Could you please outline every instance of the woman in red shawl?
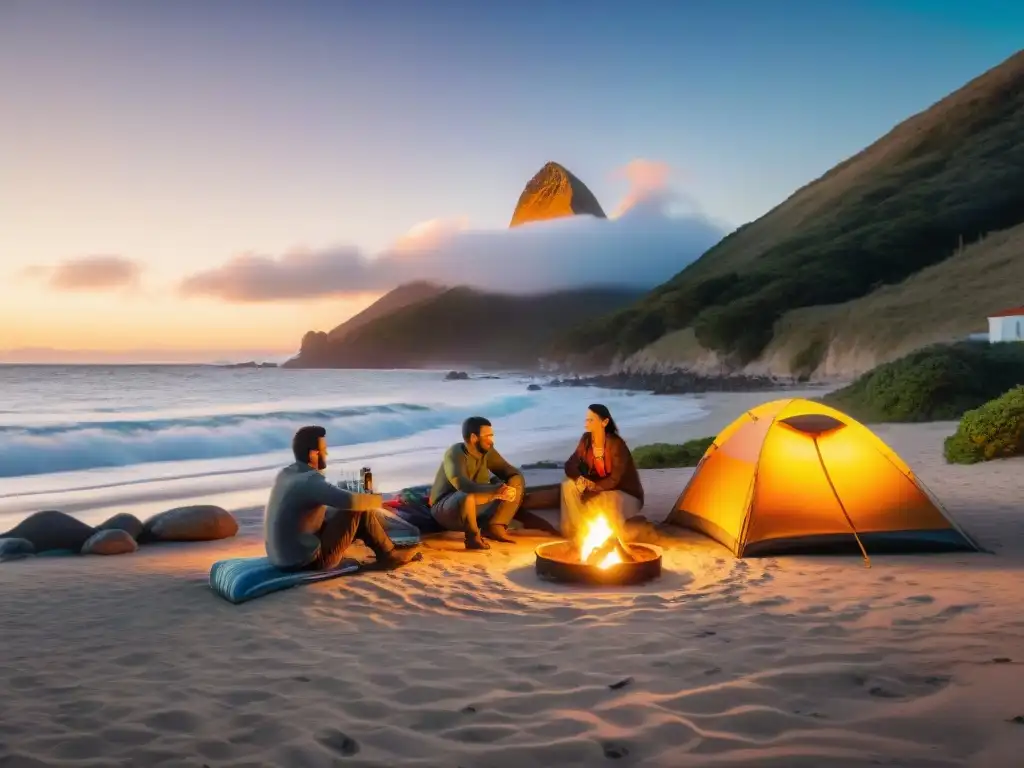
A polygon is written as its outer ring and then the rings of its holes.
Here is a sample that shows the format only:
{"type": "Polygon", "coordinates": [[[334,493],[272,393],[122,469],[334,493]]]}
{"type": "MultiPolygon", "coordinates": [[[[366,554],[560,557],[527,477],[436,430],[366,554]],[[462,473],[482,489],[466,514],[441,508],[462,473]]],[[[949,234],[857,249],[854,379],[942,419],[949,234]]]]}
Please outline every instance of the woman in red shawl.
{"type": "Polygon", "coordinates": [[[561,486],[561,521],[562,535],[571,540],[578,534],[582,522],[593,514],[604,513],[615,530],[621,534],[624,521],[642,510],[644,499],[644,493],[640,478],[628,446],[619,434],[618,429],[607,407],[601,404],[592,404],[588,408],[585,420],[585,431],[574,452],[565,463],[566,479],[561,486]]]}

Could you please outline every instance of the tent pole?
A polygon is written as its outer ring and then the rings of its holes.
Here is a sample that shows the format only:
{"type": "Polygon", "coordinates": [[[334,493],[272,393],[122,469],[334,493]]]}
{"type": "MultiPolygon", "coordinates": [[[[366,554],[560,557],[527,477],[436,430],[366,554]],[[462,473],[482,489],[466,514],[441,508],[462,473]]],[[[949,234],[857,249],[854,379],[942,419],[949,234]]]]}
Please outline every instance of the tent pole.
{"type": "Polygon", "coordinates": [[[913,482],[924,492],[927,497],[956,531],[969,543],[974,547],[976,551],[988,554],[994,554],[993,552],[980,546],[959,524],[958,522],[949,512],[927,485],[916,474],[912,472],[912,477],[908,478],[913,482]]]}
{"type": "Polygon", "coordinates": [[[855,539],[862,553],[866,567],[871,568],[870,560],[853,522],[843,504],[824,463],[818,442],[817,436],[812,438],[819,462],[835,499],[848,523],[855,539]]]}

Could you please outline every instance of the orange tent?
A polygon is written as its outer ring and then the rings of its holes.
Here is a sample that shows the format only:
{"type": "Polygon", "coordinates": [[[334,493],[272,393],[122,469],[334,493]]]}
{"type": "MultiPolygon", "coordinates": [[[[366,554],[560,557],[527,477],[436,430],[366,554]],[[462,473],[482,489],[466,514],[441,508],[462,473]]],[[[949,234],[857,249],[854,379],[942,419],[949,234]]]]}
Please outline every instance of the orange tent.
{"type": "Polygon", "coordinates": [[[703,532],[732,550],[737,557],[774,554],[824,552],[858,547],[866,559],[869,552],[980,550],[967,534],[956,526],[907,465],[883,442],[861,423],[823,404],[801,399],[785,399],[765,403],[743,414],[718,435],[701,460],[666,521],[703,532]]]}

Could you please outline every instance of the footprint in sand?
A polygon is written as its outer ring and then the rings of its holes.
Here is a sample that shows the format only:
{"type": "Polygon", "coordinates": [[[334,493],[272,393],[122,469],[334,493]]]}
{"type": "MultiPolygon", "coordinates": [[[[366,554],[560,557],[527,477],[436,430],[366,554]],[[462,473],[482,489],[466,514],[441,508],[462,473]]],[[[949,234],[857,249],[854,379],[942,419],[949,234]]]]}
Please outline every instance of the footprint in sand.
{"type": "Polygon", "coordinates": [[[801,710],[793,710],[793,714],[800,716],[804,716],[816,719],[827,719],[827,715],[816,711],[805,712],[801,710]]]}
{"type": "Polygon", "coordinates": [[[205,722],[201,717],[192,712],[179,709],[168,709],[154,712],[142,719],[143,723],[157,730],[181,733],[193,733],[201,728],[205,722]]]}
{"type": "Polygon", "coordinates": [[[776,596],[758,600],[751,603],[751,606],[756,608],[765,607],[776,607],[785,605],[791,602],[790,599],[783,596],[776,596]]]}
{"type": "Polygon", "coordinates": [[[517,671],[526,674],[548,674],[556,672],[558,668],[555,664],[539,663],[534,664],[528,664],[520,666],[517,671]]]}
{"type": "Polygon", "coordinates": [[[334,729],[330,729],[316,737],[317,741],[326,748],[342,756],[348,757],[357,754],[360,750],[360,746],[357,741],[340,730],[334,729]]]}
{"type": "Polygon", "coordinates": [[[901,694],[893,692],[881,686],[874,686],[869,691],[869,695],[880,698],[890,698],[888,699],[902,698],[901,694]]]}
{"type": "Polygon", "coordinates": [[[628,756],[629,752],[628,748],[623,745],[612,743],[606,743],[602,745],[603,752],[605,757],[611,759],[619,759],[628,756]]]}
{"type": "Polygon", "coordinates": [[[806,607],[800,611],[800,613],[810,615],[828,613],[832,611],[832,607],[824,604],[815,604],[806,607]]]}
{"type": "Polygon", "coordinates": [[[940,611],[936,618],[943,618],[941,619],[951,618],[962,614],[976,611],[981,605],[974,603],[970,603],[968,604],[961,604],[949,606],[940,611]]]}

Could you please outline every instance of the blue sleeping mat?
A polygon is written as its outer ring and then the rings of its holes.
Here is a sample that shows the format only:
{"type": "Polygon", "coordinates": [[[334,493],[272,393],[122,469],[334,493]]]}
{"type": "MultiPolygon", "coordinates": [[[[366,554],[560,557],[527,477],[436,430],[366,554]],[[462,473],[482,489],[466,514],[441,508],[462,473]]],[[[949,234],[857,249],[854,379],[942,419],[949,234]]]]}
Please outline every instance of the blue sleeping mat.
{"type": "Polygon", "coordinates": [[[338,568],[328,571],[313,571],[291,572],[282,571],[273,566],[265,556],[253,558],[236,558],[215,562],[211,568],[209,580],[210,586],[216,594],[234,604],[239,604],[275,592],[304,584],[328,580],[358,571],[361,565],[355,560],[343,560],[338,568]]]}
{"type": "MultiPolygon", "coordinates": [[[[313,571],[291,572],[282,571],[272,566],[266,557],[228,559],[216,562],[212,565],[209,578],[210,586],[215,593],[232,603],[236,604],[299,585],[333,579],[358,571],[361,565],[355,560],[345,559],[338,568],[328,571],[313,571]]],[[[380,509],[379,513],[383,524],[393,543],[398,547],[408,547],[420,544],[420,531],[390,510],[380,509]]]]}

